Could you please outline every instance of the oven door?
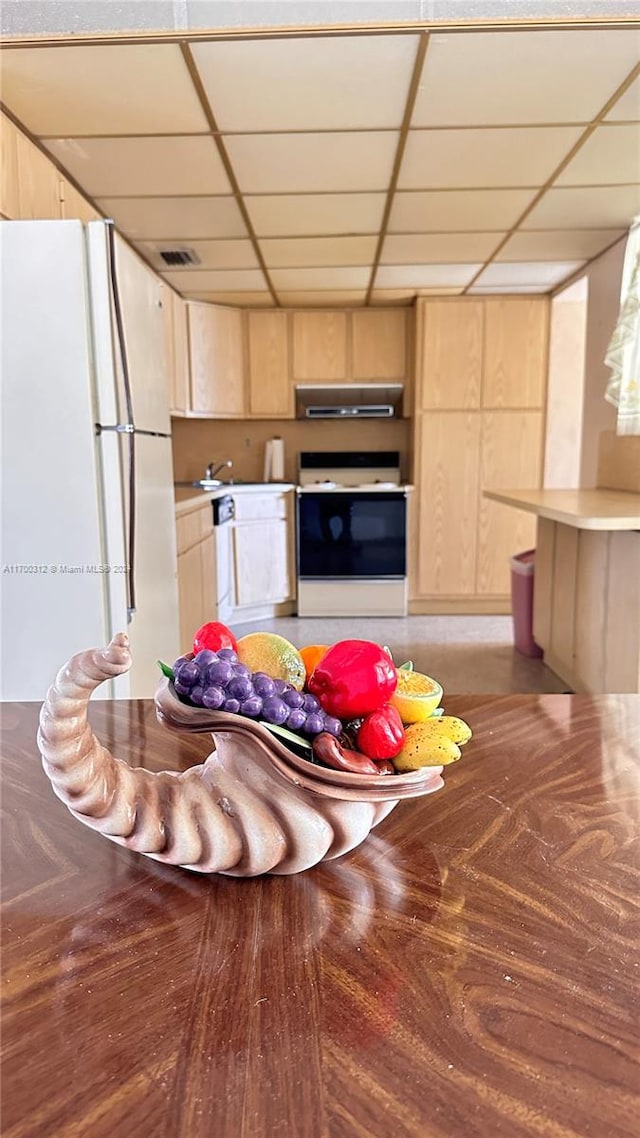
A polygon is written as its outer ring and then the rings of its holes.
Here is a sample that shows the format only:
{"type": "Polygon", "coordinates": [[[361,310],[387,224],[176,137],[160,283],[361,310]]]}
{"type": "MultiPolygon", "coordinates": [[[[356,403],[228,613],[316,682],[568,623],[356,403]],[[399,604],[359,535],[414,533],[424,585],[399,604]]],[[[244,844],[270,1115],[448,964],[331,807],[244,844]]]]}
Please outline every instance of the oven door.
{"type": "Polygon", "coordinates": [[[298,578],[310,580],[347,579],[397,579],[406,577],[406,497],[404,492],[371,492],[353,491],[302,492],[298,496],[297,558],[298,578]]]}

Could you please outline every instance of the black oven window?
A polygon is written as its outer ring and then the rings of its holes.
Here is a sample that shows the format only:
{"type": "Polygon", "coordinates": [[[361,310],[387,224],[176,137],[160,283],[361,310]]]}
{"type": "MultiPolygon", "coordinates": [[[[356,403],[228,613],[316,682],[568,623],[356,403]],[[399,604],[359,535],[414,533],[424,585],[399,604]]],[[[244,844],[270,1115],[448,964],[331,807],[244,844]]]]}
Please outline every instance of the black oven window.
{"type": "Polygon", "coordinates": [[[337,492],[333,493],[304,493],[299,496],[298,555],[298,576],[309,578],[339,578],[360,577],[365,578],[404,577],[406,573],[406,500],[403,494],[337,492]]]}

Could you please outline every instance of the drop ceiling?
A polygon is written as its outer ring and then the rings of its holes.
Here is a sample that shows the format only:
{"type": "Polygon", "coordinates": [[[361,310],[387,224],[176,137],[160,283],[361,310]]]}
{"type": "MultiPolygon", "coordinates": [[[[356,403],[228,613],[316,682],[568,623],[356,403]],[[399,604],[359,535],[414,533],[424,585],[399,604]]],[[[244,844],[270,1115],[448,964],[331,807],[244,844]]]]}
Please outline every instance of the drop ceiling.
{"type": "Polygon", "coordinates": [[[251,306],[407,304],[417,295],[548,292],[623,236],[640,209],[640,36],[637,27],[529,28],[374,31],[339,34],[203,37],[176,34],[162,42],[51,43],[40,46],[5,45],[2,52],[2,103],[183,296],[251,306]],[[190,249],[196,264],[168,269],[160,255],[164,249],[190,249]]]}

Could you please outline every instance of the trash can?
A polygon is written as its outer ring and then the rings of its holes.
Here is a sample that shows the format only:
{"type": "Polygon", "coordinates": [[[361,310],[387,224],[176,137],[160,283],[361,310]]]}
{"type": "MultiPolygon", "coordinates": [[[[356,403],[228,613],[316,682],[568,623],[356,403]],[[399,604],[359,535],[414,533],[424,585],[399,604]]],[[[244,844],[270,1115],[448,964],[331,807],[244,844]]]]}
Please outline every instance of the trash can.
{"type": "Polygon", "coordinates": [[[522,654],[529,657],[540,657],[544,654],[533,638],[533,601],[535,550],[529,550],[518,554],[510,559],[511,573],[511,591],[514,640],[516,649],[522,654]]]}

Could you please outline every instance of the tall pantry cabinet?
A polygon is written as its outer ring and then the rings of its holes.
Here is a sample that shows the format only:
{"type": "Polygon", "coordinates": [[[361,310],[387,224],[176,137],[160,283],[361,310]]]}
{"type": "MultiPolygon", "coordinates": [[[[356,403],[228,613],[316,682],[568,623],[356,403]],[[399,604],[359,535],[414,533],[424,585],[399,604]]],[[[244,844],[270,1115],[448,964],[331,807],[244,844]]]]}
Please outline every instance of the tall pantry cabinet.
{"type": "Polygon", "coordinates": [[[414,482],[411,594],[415,610],[458,605],[471,611],[497,611],[505,607],[510,590],[509,557],[535,544],[535,518],[482,498],[483,489],[538,487],[542,478],[549,304],[546,297],[419,300],[417,307],[416,378],[414,428],[414,482]]]}

